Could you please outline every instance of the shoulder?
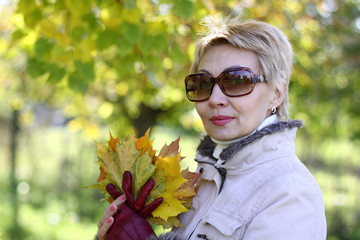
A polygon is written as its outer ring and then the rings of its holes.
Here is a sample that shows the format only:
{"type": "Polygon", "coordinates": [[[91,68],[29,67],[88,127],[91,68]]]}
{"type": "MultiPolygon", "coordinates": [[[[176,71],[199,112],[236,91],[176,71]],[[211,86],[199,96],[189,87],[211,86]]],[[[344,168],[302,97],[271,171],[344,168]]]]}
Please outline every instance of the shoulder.
{"type": "MultiPolygon", "coordinates": [[[[266,184],[263,189],[261,200],[258,204],[255,215],[249,227],[250,231],[260,226],[264,229],[271,228],[269,231],[279,232],[287,233],[288,239],[326,239],[326,228],[325,207],[320,188],[314,178],[310,176],[300,174],[296,172],[290,172],[279,176],[272,181],[266,184]]],[[[285,239],[279,236],[277,239],[285,239]]]]}
{"type": "Polygon", "coordinates": [[[287,165],[286,163],[283,171],[279,170],[282,168],[281,165],[276,165],[276,168],[273,173],[272,177],[270,177],[264,185],[262,190],[264,195],[264,199],[276,198],[278,196],[297,197],[305,197],[313,199],[315,198],[323,204],[323,200],[321,190],[319,185],[314,177],[311,173],[301,161],[296,157],[286,158],[287,165]]]}
{"type": "Polygon", "coordinates": [[[288,218],[289,214],[294,219],[307,219],[303,224],[314,224],[318,226],[322,226],[326,225],[325,214],[325,209],[324,202],[321,190],[315,179],[311,174],[307,174],[297,171],[292,171],[277,177],[267,184],[268,186],[263,189],[263,196],[258,211],[273,212],[271,213],[277,215],[281,218],[282,217],[288,218]]]}

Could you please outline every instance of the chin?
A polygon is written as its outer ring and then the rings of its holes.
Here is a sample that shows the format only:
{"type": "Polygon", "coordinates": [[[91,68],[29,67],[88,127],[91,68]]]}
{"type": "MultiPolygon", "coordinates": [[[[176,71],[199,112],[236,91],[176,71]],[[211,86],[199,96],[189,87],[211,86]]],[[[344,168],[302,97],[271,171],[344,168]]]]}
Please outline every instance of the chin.
{"type": "Polygon", "coordinates": [[[237,135],[234,131],[227,132],[229,131],[225,132],[208,132],[208,135],[214,139],[218,140],[219,141],[228,141],[240,138],[247,135],[247,134],[238,133],[237,135]]]}
{"type": "Polygon", "coordinates": [[[236,138],[238,137],[234,137],[228,134],[209,134],[209,136],[219,141],[228,141],[236,138]]]}
{"type": "Polygon", "coordinates": [[[219,141],[227,141],[239,138],[242,136],[241,132],[237,131],[234,131],[235,127],[228,126],[218,127],[213,128],[215,127],[210,126],[209,128],[205,128],[207,134],[214,139],[215,139],[219,141]]]}

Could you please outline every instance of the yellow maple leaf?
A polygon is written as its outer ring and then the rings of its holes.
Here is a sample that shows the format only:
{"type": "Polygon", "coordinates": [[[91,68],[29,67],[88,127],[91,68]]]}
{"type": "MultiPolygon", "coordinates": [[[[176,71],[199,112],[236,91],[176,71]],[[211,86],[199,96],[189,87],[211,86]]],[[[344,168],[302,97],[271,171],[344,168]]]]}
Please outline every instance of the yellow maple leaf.
{"type": "Polygon", "coordinates": [[[178,188],[182,185],[188,181],[181,176],[180,161],[180,152],[174,156],[170,157],[166,157],[158,156],[156,164],[156,169],[164,171],[165,179],[166,179],[165,186],[165,192],[159,195],[163,198],[163,202],[158,208],[153,211],[152,215],[155,217],[159,217],[166,221],[171,216],[176,216],[179,214],[188,210],[189,209],[185,208],[179,200],[175,198],[174,194],[177,188],[178,188]]]}
{"type": "MultiPolygon", "coordinates": [[[[152,158],[146,154],[142,154],[136,147],[135,143],[137,139],[134,134],[130,135],[123,141],[113,138],[111,134],[110,135],[109,146],[107,147],[97,142],[97,149],[98,161],[97,163],[100,167],[100,175],[98,184],[90,187],[99,188],[103,193],[107,194],[105,188],[107,184],[111,183],[115,185],[120,192],[123,192],[122,187],[122,179],[124,171],[130,171],[133,176],[133,195],[135,200],[140,193],[141,188],[145,183],[155,172],[156,168],[152,163],[152,158]]],[[[110,196],[107,195],[109,201],[110,196]]]]}
{"type": "Polygon", "coordinates": [[[98,165],[102,168],[107,177],[105,178],[110,178],[112,183],[117,187],[121,186],[122,182],[122,175],[117,174],[116,168],[117,170],[117,163],[117,156],[112,150],[97,142],[96,141],[97,149],[98,161],[98,165]]]}
{"type": "Polygon", "coordinates": [[[175,199],[172,192],[168,192],[166,191],[160,195],[163,199],[163,203],[157,208],[152,212],[152,216],[161,218],[165,221],[167,221],[169,217],[176,216],[177,216],[181,213],[188,211],[189,210],[185,207],[183,205],[179,200],[175,199]]]}
{"type": "Polygon", "coordinates": [[[155,223],[155,224],[163,226],[164,229],[168,229],[174,227],[183,227],[183,226],[180,222],[176,216],[172,216],[167,219],[167,221],[163,220],[162,218],[150,216],[146,219],[150,221],[150,222],[155,223]]]}

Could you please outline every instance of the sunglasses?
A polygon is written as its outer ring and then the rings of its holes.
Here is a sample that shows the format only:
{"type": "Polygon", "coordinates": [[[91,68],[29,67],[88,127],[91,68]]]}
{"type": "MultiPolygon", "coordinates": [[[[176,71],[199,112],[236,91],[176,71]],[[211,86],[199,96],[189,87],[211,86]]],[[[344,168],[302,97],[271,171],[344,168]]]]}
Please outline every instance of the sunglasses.
{"type": "Polygon", "coordinates": [[[193,102],[198,102],[207,100],[211,95],[215,84],[219,84],[220,88],[225,95],[231,97],[237,97],[246,95],[250,94],[253,90],[256,83],[262,82],[266,82],[268,80],[262,75],[253,73],[251,69],[246,67],[240,67],[228,69],[223,72],[217,77],[213,77],[205,73],[197,73],[189,75],[185,78],[185,83],[186,93],[189,100],[193,102]]]}

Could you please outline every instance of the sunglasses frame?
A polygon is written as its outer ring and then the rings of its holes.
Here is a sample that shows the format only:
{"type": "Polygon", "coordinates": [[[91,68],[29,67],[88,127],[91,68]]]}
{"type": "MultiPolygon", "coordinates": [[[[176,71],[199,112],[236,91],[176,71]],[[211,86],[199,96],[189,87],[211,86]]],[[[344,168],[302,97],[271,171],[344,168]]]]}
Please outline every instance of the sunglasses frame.
{"type": "Polygon", "coordinates": [[[238,97],[247,95],[252,93],[253,90],[256,84],[256,83],[267,82],[267,80],[264,75],[260,74],[255,74],[250,68],[244,67],[238,67],[234,68],[231,68],[226,70],[221,73],[216,77],[212,77],[212,76],[206,73],[196,73],[188,75],[185,79],[185,88],[187,97],[189,101],[196,102],[200,102],[205,101],[209,99],[212,93],[215,84],[218,84],[223,94],[229,97],[238,97]],[[235,71],[242,71],[246,71],[250,74],[251,80],[251,89],[248,93],[235,95],[229,94],[228,94],[223,86],[222,82],[220,78],[223,74],[235,71]],[[195,100],[190,98],[187,88],[187,79],[193,76],[205,76],[209,77],[210,80],[212,85],[209,96],[207,98],[199,100],[195,100]]]}

